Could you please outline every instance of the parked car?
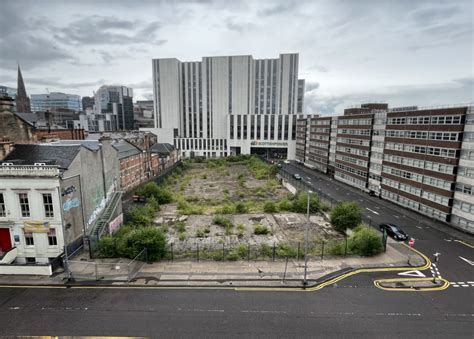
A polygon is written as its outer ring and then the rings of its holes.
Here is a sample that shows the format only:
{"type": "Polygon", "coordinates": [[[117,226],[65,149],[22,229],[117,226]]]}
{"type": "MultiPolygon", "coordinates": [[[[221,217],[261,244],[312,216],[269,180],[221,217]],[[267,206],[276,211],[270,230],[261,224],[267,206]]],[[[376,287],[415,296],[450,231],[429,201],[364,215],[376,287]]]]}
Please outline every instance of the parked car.
{"type": "Polygon", "coordinates": [[[380,224],[379,227],[382,232],[385,230],[389,236],[396,240],[404,240],[408,239],[408,235],[401,229],[397,225],[388,223],[384,224],[380,224]]]}
{"type": "Polygon", "coordinates": [[[278,163],[277,167],[280,168],[282,168],[282,164],[280,163],[278,163]]]}
{"type": "Polygon", "coordinates": [[[286,164],[290,164],[290,161],[288,160],[284,160],[285,165],[286,164]]]}
{"type": "Polygon", "coordinates": [[[296,173],[296,174],[293,175],[294,179],[299,180],[301,180],[301,176],[300,175],[296,173]]]}

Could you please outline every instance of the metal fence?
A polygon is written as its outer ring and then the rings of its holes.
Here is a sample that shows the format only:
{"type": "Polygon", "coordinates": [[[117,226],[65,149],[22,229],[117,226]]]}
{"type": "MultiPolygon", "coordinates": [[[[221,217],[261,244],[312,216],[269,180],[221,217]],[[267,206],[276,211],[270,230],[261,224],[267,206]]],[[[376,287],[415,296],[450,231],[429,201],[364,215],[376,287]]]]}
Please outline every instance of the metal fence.
{"type": "MultiPolygon", "coordinates": [[[[270,244],[264,243],[258,245],[246,243],[222,244],[205,245],[199,244],[185,250],[177,248],[172,244],[169,243],[164,260],[188,260],[205,261],[209,260],[216,261],[234,261],[238,260],[251,261],[256,261],[260,260],[264,261],[271,260],[273,261],[281,259],[290,258],[297,260],[304,260],[304,242],[295,242],[277,243],[275,242],[270,244]]],[[[334,255],[348,255],[347,241],[347,237],[339,239],[335,239],[327,241],[309,241],[307,255],[309,260],[323,260],[334,255]]]]}
{"type": "Polygon", "coordinates": [[[74,261],[68,260],[67,263],[67,273],[70,279],[87,280],[95,281],[104,280],[131,281],[141,269],[147,260],[147,250],[143,249],[133,260],[125,259],[118,259],[112,261],[109,259],[91,261],[87,260],[74,261]]]}

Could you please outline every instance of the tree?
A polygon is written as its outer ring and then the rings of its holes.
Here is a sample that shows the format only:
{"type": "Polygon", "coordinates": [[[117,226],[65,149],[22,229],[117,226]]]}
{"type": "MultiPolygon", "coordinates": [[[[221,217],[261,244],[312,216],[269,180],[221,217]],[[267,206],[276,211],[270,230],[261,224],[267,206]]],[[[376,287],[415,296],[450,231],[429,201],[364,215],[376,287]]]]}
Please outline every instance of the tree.
{"type": "Polygon", "coordinates": [[[360,207],[354,202],[341,202],[332,210],[330,220],[335,229],[341,232],[345,231],[347,228],[352,229],[356,227],[361,223],[362,219],[362,213],[360,207]]]}
{"type": "Polygon", "coordinates": [[[158,204],[166,204],[171,202],[172,200],[172,196],[171,192],[167,189],[163,187],[159,186],[154,182],[150,182],[145,185],[140,189],[136,192],[140,195],[142,195],[148,198],[154,198],[158,204]]]}
{"type": "Polygon", "coordinates": [[[155,261],[160,259],[164,257],[165,253],[166,243],[166,237],[159,228],[153,227],[146,227],[133,230],[125,236],[125,241],[127,248],[127,255],[129,258],[133,258],[136,256],[145,248],[147,249],[148,260],[155,261]]]}

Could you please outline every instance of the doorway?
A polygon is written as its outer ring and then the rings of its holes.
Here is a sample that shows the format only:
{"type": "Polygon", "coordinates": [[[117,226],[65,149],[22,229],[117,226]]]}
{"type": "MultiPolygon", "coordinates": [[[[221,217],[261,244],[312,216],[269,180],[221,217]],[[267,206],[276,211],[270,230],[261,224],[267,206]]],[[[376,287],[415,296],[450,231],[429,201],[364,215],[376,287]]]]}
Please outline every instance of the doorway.
{"type": "Polygon", "coordinates": [[[10,229],[8,228],[0,228],[0,250],[4,252],[5,252],[9,251],[12,247],[11,242],[10,229]]]}

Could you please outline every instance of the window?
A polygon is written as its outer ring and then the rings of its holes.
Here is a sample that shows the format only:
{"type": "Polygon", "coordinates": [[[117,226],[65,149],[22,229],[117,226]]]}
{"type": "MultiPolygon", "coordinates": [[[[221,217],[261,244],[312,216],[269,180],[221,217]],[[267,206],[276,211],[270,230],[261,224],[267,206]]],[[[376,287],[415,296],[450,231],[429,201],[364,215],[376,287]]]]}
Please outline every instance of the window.
{"type": "Polygon", "coordinates": [[[43,204],[45,213],[45,217],[50,218],[54,217],[53,206],[52,197],[53,196],[49,193],[45,194],[42,194],[43,198],[43,204]]]}
{"type": "Polygon", "coordinates": [[[48,242],[49,246],[55,246],[57,245],[57,241],[56,232],[54,228],[52,228],[48,233],[48,242]]]}
{"type": "Polygon", "coordinates": [[[27,246],[31,246],[35,244],[34,243],[33,233],[29,232],[25,232],[24,234],[25,238],[25,243],[27,246]]]}
{"type": "Polygon", "coordinates": [[[3,193],[0,193],[0,217],[4,217],[6,216],[6,212],[4,198],[3,193]]]}
{"type": "Polygon", "coordinates": [[[28,194],[26,193],[20,193],[19,195],[19,199],[21,212],[21,216],[24,217],[30,217],[30,211],[28,198],[28,194]]]}

